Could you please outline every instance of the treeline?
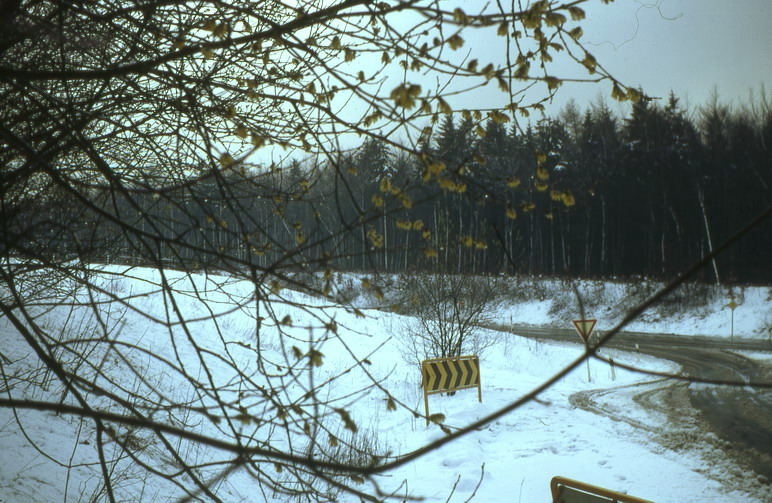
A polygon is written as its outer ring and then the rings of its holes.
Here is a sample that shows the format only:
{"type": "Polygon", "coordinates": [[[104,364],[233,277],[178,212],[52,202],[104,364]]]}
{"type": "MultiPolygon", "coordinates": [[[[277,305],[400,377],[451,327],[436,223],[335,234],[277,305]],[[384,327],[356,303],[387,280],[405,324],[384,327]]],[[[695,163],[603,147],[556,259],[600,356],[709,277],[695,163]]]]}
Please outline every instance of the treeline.
{"type": "MultiPolygon", "coordinates": [[[[632,105],[628,115],[620,118],[602,104],[582,112],[570,105],[558,117],[544,120],[524,131],[490,120],[480,128],[474,116],[458,117],[446,116],[422,147],[428,158],[443,162],[449,177],[435,184],[423,184],[419,194],[426,202],[408,211],[402,221],[424,221],[434,232],[430,242],[444,267],[455,272],[513,272],[556,275],[669,277],[685,269],[729,238],[772,203],[772,111],[766,102],[734,110],[715,101],[690,115],[672,94],[665,102],[641,101],[632,105]]],[[[772,242],[772,223],[767,220],[733,246],[701,274],[705,281],[772,281],[769,260],[772,242]]],[[[370,141],[349,157],[360,184],[355,189],[363,201],[377,195],[384,177],[397,187],[412,177],[426,175],[426,168],[407,164],[377,143],[370,141]]],[[[392,248],[412,249],[414,233],[400,231],[398,218],[375,229],[392,240],[392,248]]],[[[402,270],[420,266],[420,259],[395,253],[381,252],[378,267],[402,270]]]]}
{"type": "MultiPolygon", "coordinates": [[[[638,101],[623,118],[601,103],[584,111],[568,105],[558,117],[545,119],[525,129],[474,114],[447,115],[421,139],[419,160],[374,140],[334,157],[252,172],[227,167],[186,174],[190,182],[166,187],[162,184],[103,189],[88,185],[79,195],[45,192],[17,216],[17,226],[5,226],[31,249],[43,253],[74,254],[104,260],[184,262],[202,267],[275,269],[327,269],[401,271],[440,269],[462,273],[510,273],[608,277],[668,277],[686,268],[726,240],[772,203],[772,111],[766,101],[744,108],[730,108],[714,102],[689,114],[672,95],[666,102],[638,101]]],[[[700,273],[704,281],[771,283],[772,224],[766,220],[700,273]]]]}

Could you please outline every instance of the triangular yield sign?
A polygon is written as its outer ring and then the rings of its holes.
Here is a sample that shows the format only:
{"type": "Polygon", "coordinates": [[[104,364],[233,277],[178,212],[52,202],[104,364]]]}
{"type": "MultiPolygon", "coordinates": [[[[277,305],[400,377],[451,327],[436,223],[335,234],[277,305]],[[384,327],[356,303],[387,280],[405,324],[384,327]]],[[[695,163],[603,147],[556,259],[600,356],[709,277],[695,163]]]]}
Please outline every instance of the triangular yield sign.
{"type": "Polygon", "coordinates": [[[572,320],[576,330],[585,343],[588,341],[596,323],[596,319],[589,319],[585,320],[572,320]]]}

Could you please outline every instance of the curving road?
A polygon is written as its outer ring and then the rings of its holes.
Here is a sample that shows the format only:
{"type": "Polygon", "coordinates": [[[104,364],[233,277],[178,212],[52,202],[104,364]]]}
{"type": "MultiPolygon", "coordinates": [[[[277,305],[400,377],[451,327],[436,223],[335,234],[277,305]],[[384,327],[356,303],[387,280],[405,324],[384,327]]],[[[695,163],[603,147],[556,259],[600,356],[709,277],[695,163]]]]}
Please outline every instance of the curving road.
{"type": "MultiPolygon", "coordinates": [[[[731,454],[738,457],[758,474],[764,477],[768,484],[772,479],[772,388],[761,389],[748,386],[724,386],[691,384],[686,387],[688,394],[688,400],[717,435],[727,441],[731,447],[731,454]]],[[[682,367],[685,374],[698,377],[746,382],[772,382],[772,366],[743,356],[731,351],[772,351],[772,345],[769,341],[757,340],[739,340],[729,341],[723,338],[696,336],[678,336],[671,334],[652,334],[633,332],[621,332],[610,342],[609,347],[640,352],[674,361],[682,367]]],[[[523,326],[499,327],[492,328],[532,338],[581,343],[578,337],[572,329],[542,328],[523,326]]]]}

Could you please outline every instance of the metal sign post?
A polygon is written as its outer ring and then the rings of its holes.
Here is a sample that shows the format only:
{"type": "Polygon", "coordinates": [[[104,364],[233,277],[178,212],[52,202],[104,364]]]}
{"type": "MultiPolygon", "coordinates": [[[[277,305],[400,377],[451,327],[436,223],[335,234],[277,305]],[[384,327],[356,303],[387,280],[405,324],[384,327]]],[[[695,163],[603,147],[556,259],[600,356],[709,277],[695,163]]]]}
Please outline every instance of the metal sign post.
{"type": "Polygon", "coordinates": [[[734,300],[733,296],[732,296],[729,303],[728,302],[727,307],[729,307],[731,311],[730,334],[730,342],[733,342],[733,335],[734,329],[733,331],[734,317],[734,312],[738,305],[734,300]]]}
{"type": "MultiPolygon", "coordinates": [[[[579,335],[582,339],[586,346],[588,346],[591,334],[596,324],[597,319],[586,319],[582,320],[573,320],[574,327],[579,335]]],[[[590,371],[589,358],[587,358],[586,363],[587,365],[588,381],[592,383],[590,371]]]]}
{"type": "Polygon", "coordinates": [[[422,376],[426,418],[427,426],[429,421],[428,395],[433,394],[477,387],[478,391],[478,401],[482,403],[480,373],[478,356],[463,356],[447,358],[430,359],[422,361],[422,376]]]}

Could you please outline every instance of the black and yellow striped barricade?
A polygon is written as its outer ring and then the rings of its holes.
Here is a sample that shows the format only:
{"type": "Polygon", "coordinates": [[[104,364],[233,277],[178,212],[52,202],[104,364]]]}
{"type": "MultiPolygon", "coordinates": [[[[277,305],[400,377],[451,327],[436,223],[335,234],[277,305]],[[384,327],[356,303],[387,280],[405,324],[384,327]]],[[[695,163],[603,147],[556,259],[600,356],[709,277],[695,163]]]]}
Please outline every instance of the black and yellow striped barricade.
{"type": "Polygon", "coordinates": [[[478,391],[478,400],[482,403],[480,373],[478,356],[462,356],[446,358],[428,359],[422,362],[422,381],[424,393],[425,411],[428,425],[429,417],[428,395],[433,394],[477,387],[478,391]]]}
{"type": "Polygon", "coordinates": [[[551,489],[553,503],[652,503],[651,501],[642,499],[632,496],[585,483],[562,477],[557,476],[552,478],[550,485],[551,489]]]}

